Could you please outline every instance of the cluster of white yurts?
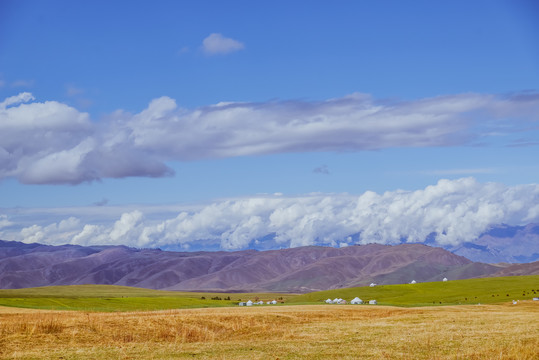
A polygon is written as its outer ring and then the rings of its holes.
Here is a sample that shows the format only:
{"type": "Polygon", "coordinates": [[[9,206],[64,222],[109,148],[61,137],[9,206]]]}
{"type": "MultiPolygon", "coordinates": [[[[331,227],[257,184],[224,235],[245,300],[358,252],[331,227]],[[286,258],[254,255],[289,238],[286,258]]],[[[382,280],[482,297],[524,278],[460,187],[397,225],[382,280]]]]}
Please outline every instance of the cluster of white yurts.
{"type": "MultiPolygon", "coordinates": [[[[330,304],[345,304],[349,303],[345,300],[341,298],[336,298],[334,299],[329,299],[325,300],[325,303],[330,304]]],[[[350,300],[349,304],[365,304],[365,302],[361,299],[358,297],[353,298],[355,299],[350,300]]],[[[377,304],[377,301],[375,300],[370,300],[369,299],[368,304],[375,305],[377,304]]]]}
{"type": "Polygon", "coordinates": [[[277,300],[267,301],[265,304],[264,301],[260,301],[254,302],[250,300],[246,301],[248,302],[241,302],[240,301],[239,306],[246,306],[261,305],[265,305],[263,304],[270,305],[275,305],[277,304],[277,300]]]}
{"type": "MultiPolygon", "coordinates": [[[[323,302],[330,304],[348,304],[348,302],[345,300],[341,298],[329,299],[329,298],[323,302]]],[[[364,304],[367,302],[365,302],[361,299],[358,297],[353,298],[349,303],[352,304],[364,304]]],[[[374,300],[369,300],[367,303],[372,305],[376,305],[378,301],[374,300]]],[[[377,284],[376,283],[372,283],[368,286],[373,287],[377,286],[377,284]]],[[[408,284],[415,284],[417,283],[414,279],[408,284]]],[[[448,280],[447,278],[443,278],[442,282],[447,282],[448,280]]]]}

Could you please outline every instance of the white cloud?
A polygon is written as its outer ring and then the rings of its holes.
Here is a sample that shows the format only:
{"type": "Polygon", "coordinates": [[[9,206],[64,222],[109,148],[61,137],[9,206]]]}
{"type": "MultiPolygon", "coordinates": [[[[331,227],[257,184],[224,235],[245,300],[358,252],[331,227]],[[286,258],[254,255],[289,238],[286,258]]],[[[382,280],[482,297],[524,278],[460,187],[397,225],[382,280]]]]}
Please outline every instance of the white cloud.
{"type": "Polygon", "coordinates": [[[4,109],[9,106],[11,105],[29,102],[30,101],[35,100],[35,99],[32,94],[27,92],[22,92],[24,93],[20,93],[17,95],[6,98],[3,102],[0,103],[0,109],[4,109]]]}
{"type": "Polygon", "coordinates": [[[57,222],[59,223],[54,223],[44,226],[34,225],[20,229],[20,237],[18,240],[28,243],[49,243],[50,239],[54,239],[54,244],[65,244],[71,242],[71,238],[78,233],[80,225],[80,220],[74,217],[70,217],[57,222]]]}
{"type": "MultiPolygon", "coordinates": [[[[77,110],[64,104],[52,101],[43,103],[27,103],[34,99],[30,93],[22,93],[16,96],[10,97],[0,104],[0,178],[11,177],[16,177],[23,182],[39,183],[60,182],[73,182],[74,174],[79,160],[75,158],[86,145],[92,129],[88,114],[78,112],[77,110]],[[68,173],[59,172],[53,175],[48,165],[62,166],[62,170],[68,170],[68,173]],[[59,159],[71,161],[67,164],[62,165],[55,161],[59,159]]],[[[80,175],[75,177],[75,182],[80,182],[80,175]]]]}
{"type": "Polygon", "coordinates": [[[9,226],[14,225],[14,223],[9,220],[7,216],[8,215],[2,214],[0,216],[0,230],[9,226]]]}
{"type": "Polygon", "coordinates": [[[143,214],[139,211],[134,211],[129,213],[124,213],[119,220],[115,222],[112,230],[109,235],[110,239],[112,243],[117,243],[122,240],[127,240],[133,237],[131,234],[132,232],[136,231],[138,225],[143,217],[143,214]]]}
{"type": "MultiPolygon", "coordinates": [[[[293,152],[336,151],[358,151],[400,147],[425,147],[470,144],[477,140],[483,141],[492,134],[524,132],[539,119],[539,96],[505,96],[466,94],[429,98],[405,102],[377,102],[368,95],[358,94],[322,101],[275,101],[263,103],[220,103],[191,110],[179,108],[174,99],[165,96],[152,100],[147,108],[136,115],[117,110],[99,122],[90,120],[89,115],[65,104],[53,101],[35,102],[31,93],[22,93],[0,102],[0,178],[13,177],[24,183],[65,183],[74,184],[106,178],[118,178],[132,176],[158,177],[172,175],[172,171],[165,162],[293,152]]],[[[467,174],[480,173],[486,169],[468,169],[467,174]]]]}
{"type": "Polygon", "coordinates": [[[57,244],[69,243],[85,245],[98,244],[123,244],[136,247],[231,249],[242,249],[250,247],[271,248],[319,245],[345,246],[358,242],[356,234],[360,234],[359,243],[397,244],[402,241],[423,243],[432,233],[438,245],[454,246],[474,239],[495,224],[519,225],[539,221],[539,184],[511,186],[495,183],[479,183],[471,177],[455,180],[441,180],[436,184],[417,191],[392,191],[381,194],[366,192],[360,195],[334,194],[316,194],[297,197],[263,196],[218,202],[196,208],[177,211],[171,208],[160,210],[142,207],[90,222],[83,219],[96,212],[95,208],[63,210],[74,213],[76,217],[60,218],[50,223],[32,224],[30,219],[17,229],[18,221],[6,209],[0,219],[11,226],[0,232],[0,239],[57,244]]]}
{"type": "Polygon", "coordinates": [[[226,54],[244,49],[244,44],[234,39],[225,37],[221,34],[217,33],[212,33],[207,37],[203,40],[202,47],[203,51],[207,54],[212,55],[222,54],[226,54]]]}
{"type": "Polygon", "coordinates": [[[23,93],[8,98],[0,104],[0,178],[13,177],[24,183],[40,184],[63,183],[77,184],[82,182],[95,180],[105,177],[148,176],[162,176],[172,173],[161,161],[153,159],[151,154],[136,149],[118,127],[114,128],[115,123],[108,123],[102,127],[90,121],[89,115],[67,105],[53,101],[28,103],[35,99],[30,93],[23,93]]]}
{"type": "Polygon", "coordinates": [[[73,237],[71,243],[86,246],[96,244],[103,244],[107,242],[105,236],[103,227],[96,225],[88,225],[88,224],[83,227],[81,231],[73,237]]]}

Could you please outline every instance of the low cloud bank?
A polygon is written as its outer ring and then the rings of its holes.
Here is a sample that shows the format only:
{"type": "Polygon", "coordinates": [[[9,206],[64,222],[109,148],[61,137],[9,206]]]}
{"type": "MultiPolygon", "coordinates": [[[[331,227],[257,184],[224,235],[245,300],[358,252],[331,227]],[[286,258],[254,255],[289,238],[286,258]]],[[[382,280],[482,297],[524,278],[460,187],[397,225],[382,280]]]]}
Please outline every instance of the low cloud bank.
{"type": "Polygon", "coordinates": [[[363,244],[367,243],[396,244],[402,242],[423,242],[433,233],[435,243],[442,246],[455,246],[475,239],[491,226],[499,224],[520,225],[539,221],[539,184],[511,186],[495,183],[480,183],[471,177],[455,180],[441,180],[436,184],[417,191],[392,191],[381,194],[366,192],[360,195],[336,194],[316,194],[297,197],[271,196],[246,198],[217,202],[195,209],[168,213],[157,220],[153,214],[143,208],[125,212],[115,218],[104,218],[93,223],[86,223],[83,216],[66,217],[49,224],[30,224],[18,225],[15,217],[6,210],[4,214],[0,214],[0,239],[51,244],[122,244],[135,247],[155,247],[179,249],[222,249],[227,250],[251,248],[261,249],[313,245],[345,246],[357,243],[363,244]]]}
{"type": "Polygon", "coordinates": [[[89,115],[63,103],[54,101],[36,102],[31,93],[22,93],[0,102],[0,179],[10,177],[29,184],[75,184],[107,178],[120,178],[134,176],[154,177],[171,176],[174,172],[165,164],[170,161],[181,161],[293,152],[356,151],[401,147],[426,147],[470,144],[492,138],[526,131],[534,127],[539,119],[539,95],[534,93],[510,95],[461,94],[399,102],[382,102],[364,94],[354,94],[340,98],[321,101],[275,101],[259,103],[221,103],[189,110],[178,107],[175,100],[165,96],[152,100],[147,108],[139,113],[133,114],[119,110],[98,121],[92,121],[89,115]]]}

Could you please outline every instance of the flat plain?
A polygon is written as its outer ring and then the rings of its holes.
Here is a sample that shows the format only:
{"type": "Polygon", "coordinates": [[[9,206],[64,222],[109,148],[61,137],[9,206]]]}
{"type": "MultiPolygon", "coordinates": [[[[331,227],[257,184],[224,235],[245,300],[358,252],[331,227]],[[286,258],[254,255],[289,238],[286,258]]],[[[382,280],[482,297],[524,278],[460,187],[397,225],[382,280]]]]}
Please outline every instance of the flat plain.
{"type": "Polygon", "coordinates": [[[295,294],[261,293],[205,293],[164,291],[122,286],[106,285],[84,285],[54,286],[18,289],[0,290],[0,306],[55,310],[108,311],[141,311],[236,306],[240,301],[255,300],[271,301],[275,299],[281,304],[296,304],[300,305],[321,304],[327,299],[342,298],[349,301],[357,296],[366,301],[375,300],[381,305],[413,307],[422,306],[490,304],[506,303],[515,300],[531,300],[539,295],[539,274],[528,276],[516,276],[419,283],[415,284],[403,284],[368,287],[346,288],[314,292],[301,295],[295,294]]]}
{"type": "Polygon", "coordinates": [[[407,359],[536,359],[539,346],[539,305],[532,301],[522,301],[515,305],[471,305],[411,308],[380,306],[326,305],[243,307],[188,309],[142,312],[95,312],[38,310],[0,307],[0,359],[133,359],[137,358],[156,359],[407,359]]]}
{"type": "Polygon", "coordinates": [[[289,294],[236,294],[167,292],[135,288],[100,285],[87,285],[0,290],[0,359],[252,359],[510,359],[539,360],[539,301],[532,301],[539,291],[539,275],[515,277],[482,279],[341,289],[299,295],[289,294]],[[358,295],[364,300],[377,299],[381,305],[325,305],[322,301],[327,298],[341,297],[349,300],[358,295]],[[238,299],[264,300],[279,299],[281,304],[247,307],[236,306],[238,299]]]}
{"type": "Polygon", "coordinates": [[[18,289],[0,290],[0,306],[38,309],[61,310],[100,311],[106,312],[113,311],[142,311],[190,308],[223,307],[237,306],[238,302],[259,299],[287,301],[296,296],[291,294],[261,293],[208,293],[164,291],[122,286],[106,285],[72,285],[68,286],[54,286],[18,289]]]}

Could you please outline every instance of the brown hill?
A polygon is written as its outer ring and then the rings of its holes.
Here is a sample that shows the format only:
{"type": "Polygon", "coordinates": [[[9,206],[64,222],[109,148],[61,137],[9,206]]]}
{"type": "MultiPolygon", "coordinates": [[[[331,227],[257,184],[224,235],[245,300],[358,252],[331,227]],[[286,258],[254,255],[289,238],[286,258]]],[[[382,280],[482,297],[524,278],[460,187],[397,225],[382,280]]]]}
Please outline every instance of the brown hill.
{"type": "Polygon", "coordinates": [[[491,275],[493,276],[500,276],[498,277],[507,276],[533,275],[539,275],[539,261],[534,262],[522,264],[511,264],[504,267],[500,270],[491,275]]]}
{"type": "Polygon", "coordinates": [[[344,287],[367,285],[373,282],[380,284],[405,283],[412,281],[438,281],[445,277],[453,279],[488,276],[501,271],[523,274],[529,271],[537,271],[534,267],[502,267],[486,264],[476,263],[442,249],[418,244],[407,244],[392,246],[374,244],[339,248],[312,246],[279,250],[261,251],[252,250],[229,252],[178,252],[134,249],[121,246],[112,247],[50,246],[0,241],[0,288],[15,288],[54,285],[87,284],[109,284],[133,286],[156,289],[216,291],[261,291],[304,292],[344,287]]]}

